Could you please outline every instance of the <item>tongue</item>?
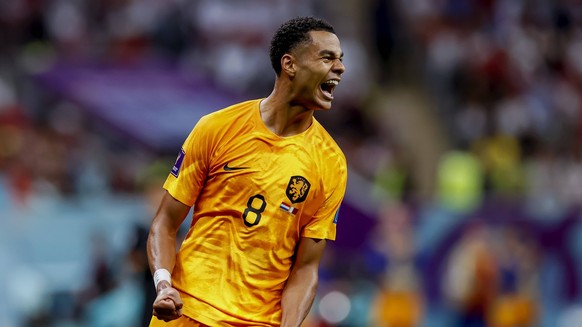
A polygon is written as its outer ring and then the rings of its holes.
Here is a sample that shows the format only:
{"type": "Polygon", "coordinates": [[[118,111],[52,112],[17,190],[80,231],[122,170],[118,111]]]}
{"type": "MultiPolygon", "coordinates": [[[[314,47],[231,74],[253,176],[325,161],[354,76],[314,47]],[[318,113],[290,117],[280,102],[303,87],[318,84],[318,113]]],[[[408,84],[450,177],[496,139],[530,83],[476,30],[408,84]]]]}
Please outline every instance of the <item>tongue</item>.
{"type": "Polygon", "coordinates": [[[322,92],[327,96],[329,97],[333,97],[331,90],[332,88],[331,86],[324,84],[322,84],[321,87],[322,92]]]}

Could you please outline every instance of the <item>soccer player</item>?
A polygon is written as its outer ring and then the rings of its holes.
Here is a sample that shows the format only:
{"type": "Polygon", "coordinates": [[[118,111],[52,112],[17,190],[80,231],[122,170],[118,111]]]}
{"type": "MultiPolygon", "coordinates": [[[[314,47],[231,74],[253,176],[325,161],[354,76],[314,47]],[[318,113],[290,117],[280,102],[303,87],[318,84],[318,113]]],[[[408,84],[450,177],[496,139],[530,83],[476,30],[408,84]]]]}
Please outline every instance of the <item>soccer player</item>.
{"type": "Polygon", "coordinates": [[[322,20],[310,17],[301,17],[287,21],[276,32],[271,42],[270,55],[277,79],[269,97],[239,103],[202,117],[188,136],[164,185],[167,191],[153,220],[148,240],[148,257],[157,292],[150,326],[299,326],[311,309],[318,282],[318,268],[327,240],[335,240],[338,209],[345,193],[347,174],[345,155],[313,115],[315,110],[330,110],[334,92],[345,70],[340,42],[331,25],[322,20]],[[192,206],[194,207],[191,227],[177,254],[175,249],[176,233],[192,206]]]}

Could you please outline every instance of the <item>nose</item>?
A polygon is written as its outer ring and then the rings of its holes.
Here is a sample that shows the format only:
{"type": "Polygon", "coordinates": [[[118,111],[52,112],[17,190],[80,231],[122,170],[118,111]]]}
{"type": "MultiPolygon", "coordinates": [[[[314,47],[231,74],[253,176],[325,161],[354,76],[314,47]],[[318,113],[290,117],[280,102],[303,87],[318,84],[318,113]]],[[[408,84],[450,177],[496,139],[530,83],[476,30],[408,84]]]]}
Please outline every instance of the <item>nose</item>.
{"type": "Polygon", "coordinates": [[[340,75],[344,73],[346,69],[343,63],[340,59],[337,59],[334,64],[332,68],[332,71],[337,74],[340,75]]]}

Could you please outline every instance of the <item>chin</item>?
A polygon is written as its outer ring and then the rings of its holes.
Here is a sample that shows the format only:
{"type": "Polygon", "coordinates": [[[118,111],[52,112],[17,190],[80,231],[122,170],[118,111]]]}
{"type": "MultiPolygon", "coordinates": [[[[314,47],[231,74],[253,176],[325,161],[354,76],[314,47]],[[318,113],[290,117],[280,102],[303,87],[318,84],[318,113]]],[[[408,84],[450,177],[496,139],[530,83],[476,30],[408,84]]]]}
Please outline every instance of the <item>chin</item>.
{"type": "Polygon", "coordinates": [[[312,99],[310,107],[313,110],[321,110],[326,111],[331,109],[332,105],[332,101],[322,97],[316,97],[312,99]]]}
{"type": "Polygon", "coordinates": [[[326,111],[331,109],[332,107],[332,101],[323,101],[318,103],[317,106],[319,110],[323,110],[326,111]]]}
{"type": "Polygon", "coordinates": [[[323,110],[321,111],[326,111],[331,109],[332,105],[332,101],[321,97],[322,96],[317,96],[305,101],[303,101],[303,105],[305,109],[316,111],[323,110]]]}

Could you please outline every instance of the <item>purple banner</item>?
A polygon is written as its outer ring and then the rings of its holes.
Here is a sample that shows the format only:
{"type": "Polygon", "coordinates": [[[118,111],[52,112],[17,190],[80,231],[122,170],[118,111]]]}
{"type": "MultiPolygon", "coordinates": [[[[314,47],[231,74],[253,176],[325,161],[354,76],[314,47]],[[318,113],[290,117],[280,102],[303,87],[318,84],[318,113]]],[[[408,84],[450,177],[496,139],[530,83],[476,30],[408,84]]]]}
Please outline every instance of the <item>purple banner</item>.
{"type": "Polygon", "coordinates": [[[235,97],[212,85],[210,81],[199,77],[187,76],[174,69],[150,67],[131,68],[57,65],[48,72],[38,75],[37,79],[43,86],[80,105],[92,117],[100,120],[143,144],[160,151],[174,151],[181,144],[200,117],[236,102],[235,97]]]}

